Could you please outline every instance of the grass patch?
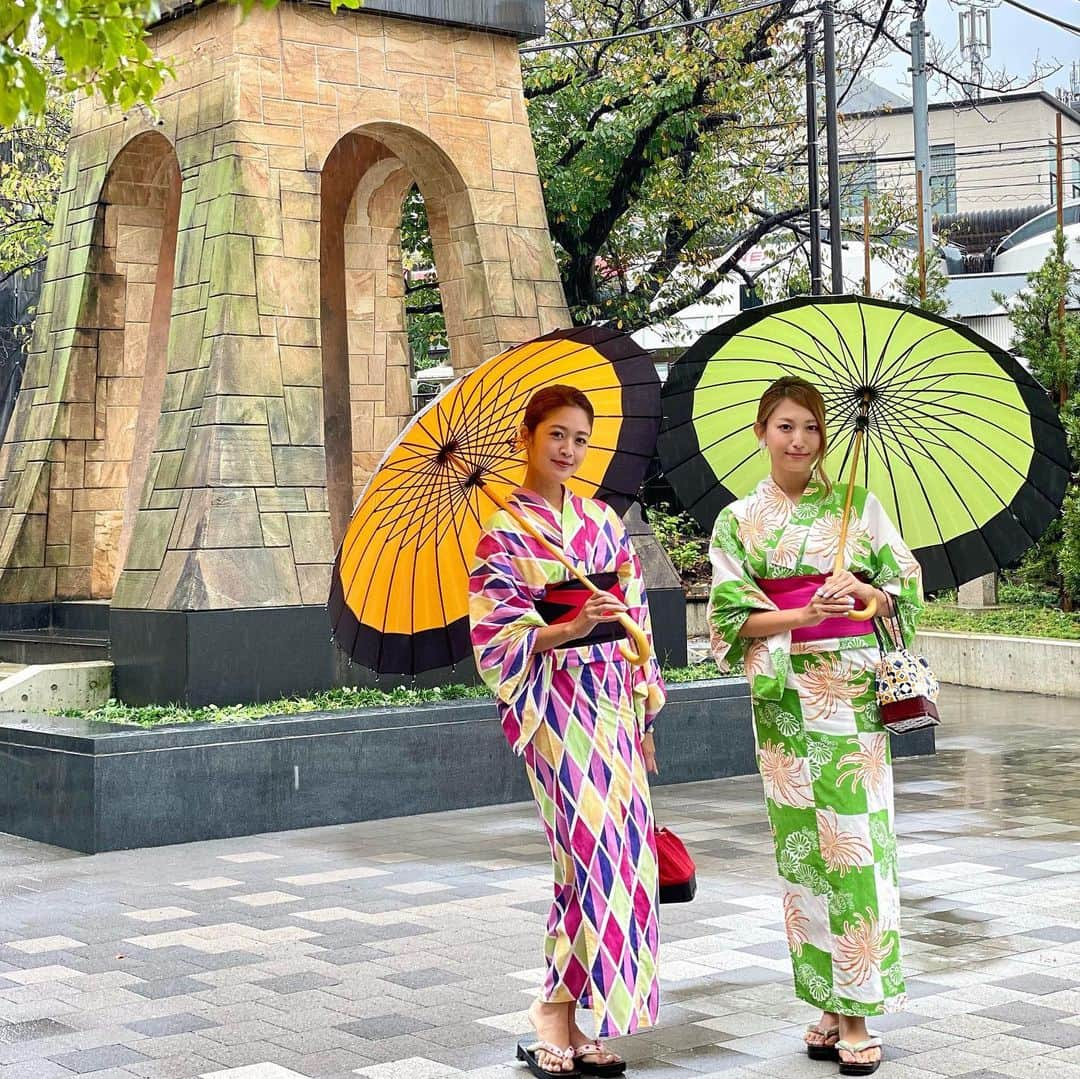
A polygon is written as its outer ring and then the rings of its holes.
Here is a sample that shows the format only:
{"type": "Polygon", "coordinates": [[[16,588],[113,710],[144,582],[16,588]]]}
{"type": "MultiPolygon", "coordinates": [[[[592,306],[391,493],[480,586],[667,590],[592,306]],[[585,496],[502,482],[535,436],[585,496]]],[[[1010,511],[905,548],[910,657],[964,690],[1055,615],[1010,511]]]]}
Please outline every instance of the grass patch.
{"type": "Polygon", "coordinates": [[[919,625],[920,630],[1031,637],[1072,640],[1080,639],[1080,613],[1062,611],[1057,608],[1033,604],[1007,605],[991,610],[961,609],[945,602],[935,602],[927,605],[919,625]]]}
{"type": "Polygon", "coordinates": [[[665,668],[663,674],[666,684],[672,684],[702,681],[723,677],[742,675],[741,665],[733,665],[730,675],[721,676],[714,661],[710,660],[682,668],[665,668]]]}
{"type": "MultiPolygon", "coordinates": [[[[399,686],[385,689],[371,688],[340,688],[298,697],[283,698],[259,704],[211,705],[199,708],[188,708],[178,705],[129,706],[113,699],[97,710],[66,710],[55,714],[84,719],[92,722],[131,725],[145,728],[202,723],[231,723],[251,721],[271,716],[289,716],[309,713],[395,706],[413,706],[426,703],[489,698],[486,687],[454,684],[431,688],[399,686]]],[[[717,676],[715,664],[709,662],[687,667],[665,669],[664,678],[671,684],[709,679],[717,676]]]]}

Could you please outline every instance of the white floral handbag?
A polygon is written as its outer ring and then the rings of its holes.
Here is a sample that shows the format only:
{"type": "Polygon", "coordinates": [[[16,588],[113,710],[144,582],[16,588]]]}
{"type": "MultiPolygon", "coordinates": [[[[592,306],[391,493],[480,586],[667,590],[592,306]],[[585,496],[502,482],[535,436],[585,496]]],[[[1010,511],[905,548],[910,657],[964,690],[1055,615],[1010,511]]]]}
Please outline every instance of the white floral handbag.
{"type": "Polygon", "coordinates": [[[941,688],[926,659],[904,647],[902,634],[894,614],[887,622],[875,618],[873,625],[881,654],[875,670],[875,689],[882,722],[886,729],[895,734],[904,734],[940,725],[940,718],[936,704],[941,688]]]}

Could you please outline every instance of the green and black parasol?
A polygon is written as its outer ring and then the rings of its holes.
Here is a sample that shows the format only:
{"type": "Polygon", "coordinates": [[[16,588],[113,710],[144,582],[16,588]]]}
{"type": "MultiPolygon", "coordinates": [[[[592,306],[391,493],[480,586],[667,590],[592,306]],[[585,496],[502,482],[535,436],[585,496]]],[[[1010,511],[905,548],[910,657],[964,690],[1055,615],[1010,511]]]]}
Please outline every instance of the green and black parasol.
{"type": "Polygon", "coordinates": [[[830,449],[826,466],[834,478],[858,464],[862,482],[877,495],[923,567],[926,591],[949,588],[1015,562],[1059,514],[1071,468],[1065,433],[1044,388],[1009,354],[962,324],[900,304],[859,297],[837,296],[796,299],[748,311],[706,334],[673,365],[663,394],[665,417],[658,442],[664,471],[685,508],[708,530],[723,506],[749,493],[768,471],[752,427],[761,393],[777,378],[795,374],[817,385],[825,398],[830,449]]]}

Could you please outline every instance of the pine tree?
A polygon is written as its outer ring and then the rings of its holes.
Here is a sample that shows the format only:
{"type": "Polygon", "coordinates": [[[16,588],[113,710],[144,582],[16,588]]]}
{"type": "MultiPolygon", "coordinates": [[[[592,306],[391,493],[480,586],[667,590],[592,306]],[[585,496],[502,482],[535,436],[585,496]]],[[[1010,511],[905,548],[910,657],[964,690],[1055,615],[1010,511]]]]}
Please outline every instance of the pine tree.
{"type": "MultiPolygon", "coordinates": [[[[1014,349],[1027,361],[1034,376],[1047,388],[1065,426],[1072,458],[1080,461],[1080,409],[1075,395],[1080,364],[1080,314],[1066,309],[1080,303],[1080,271],[1066,259],[1066,241],[1061,228],[1055,231],[1054,245],[1041,266],[1029,276],[1026,288],[1010,300],[997,293],[994,298],[1007,308],[1014,330],[1014,349]]],[[[1080,597],[1080,492],[1074,480],[1067,492],[1060,522],[1053,525],[1025,559],[1021,573],[1031,577],[1049,570],[1056,577],[1049,582],[1058,589],[1063,608],[1071,611],[1080,597]]]]}

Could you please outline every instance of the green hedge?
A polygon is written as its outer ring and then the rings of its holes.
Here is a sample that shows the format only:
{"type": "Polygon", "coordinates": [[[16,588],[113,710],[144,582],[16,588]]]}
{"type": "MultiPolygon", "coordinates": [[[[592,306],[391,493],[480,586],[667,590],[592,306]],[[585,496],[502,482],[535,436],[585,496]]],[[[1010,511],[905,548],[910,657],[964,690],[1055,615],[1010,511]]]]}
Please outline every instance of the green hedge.
{"type": "MultiPolygon", "coordinates": [[[[186,708],[176,705],[133,707],[112,699],[104,707],[90,711],[66,711],[60,714],[94,721],[147,727],[212,722],[242,722],[280,715],[285,716],[316,712],[413,705],[431,702],[487,698],[487,690],[479,686],[451,685],[426,689],[408,686],[395,686],[384,689],[351,687],[331,690],[302,697],[283,698],[265,703],[186,708]]],[[[928,604],[919,627],[930,631],[1008,635],[1080,640],[1080,613],[1065,612],[1047,604],[1045,596],[1023,596],[1029,602],[1012,602],[991,610],[957,609],[953,596],[928,604]]],[[[663,676],[671,684],[711,679],[717,676],[716,666],[711,661],[687,667],[666,669],[663,676]]]]}
{"type": "MultiPolygon", "coordinates": [[[[354,687],[335,689],[302,697],[283,698],[265,703],[185,708],[179,705],[129,706],[112,699],[103,707],[90,711],[67,710],[57,714],[85,719],[94,722],[135,725],[147,728],[168,725],[214,722],[245,722],[272,716],[283,716],[317,712],[393,706],[410,706],[424,703],[489,697],[485,687],[456,684],[442,687],[424,688],[397,686],[384,689],[354,687]]],[[[665,669],[664,676],[669,683],[696,681],[717,677],[715,664],[708,662],[689,667],[665,669]]]]}

